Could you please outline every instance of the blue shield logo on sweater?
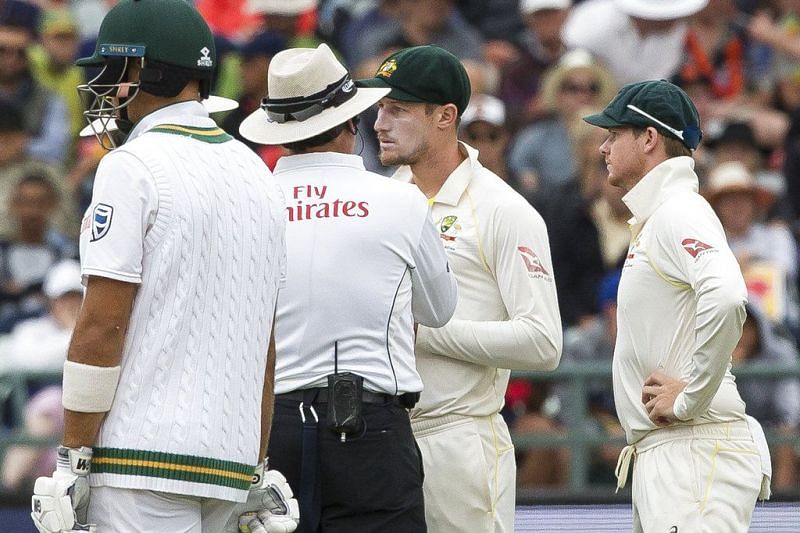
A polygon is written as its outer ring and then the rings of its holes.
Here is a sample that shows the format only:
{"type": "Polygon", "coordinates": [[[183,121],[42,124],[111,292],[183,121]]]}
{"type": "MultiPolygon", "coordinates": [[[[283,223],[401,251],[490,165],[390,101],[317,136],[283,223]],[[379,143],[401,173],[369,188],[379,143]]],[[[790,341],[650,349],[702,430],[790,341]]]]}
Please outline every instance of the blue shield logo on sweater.
{"type": "Polygon", "coordinates": [[[113,207],[106,204],[100,203],[95,206],[92,215],[92,222],[91,227],[92,233],[91,242],[96,241],[104,237],[108,233],[112,221],[113,207]]]}

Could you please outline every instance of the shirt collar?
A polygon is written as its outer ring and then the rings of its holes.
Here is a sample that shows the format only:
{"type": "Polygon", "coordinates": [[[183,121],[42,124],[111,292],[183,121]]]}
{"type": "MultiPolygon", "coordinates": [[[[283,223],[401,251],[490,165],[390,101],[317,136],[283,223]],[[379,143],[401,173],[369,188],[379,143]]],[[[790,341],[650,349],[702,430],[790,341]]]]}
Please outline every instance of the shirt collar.
{"type": "Polygon", "coordinates": [[[694,169],[694,160],[686,155],[668,159],[656,166],[641,179],[622,199],[634,216],[629,220],[630,224],[643,224],[662,203],[679,191],[688,191],[696,193],[699,189],[699,181],[694,169]]]}
{"type": "MultiPolygon", "coordinates": [[[[452,206],[457,206],[460,199],[470,182],[473,174],[478,168],[482,167],[478,160],[478,151],[470,146],[463,142],[459,141],[459,145],[461,152],[467,156],[453,171],[448,177],[438,192],[430,203],[440,203],[452,206]]],[[[413,183],[413,174],[409,166],[403,166],[398,168],[392,177],[399,180],[413,183]]]]}
{"type": "Polygon", "coordinates": [[[274,171],[275,175],[292,170],[318,166],[322,167],[341,166],[354,168],[360,170],[365,170],[363,159],[359,155],[333,152],[311,152],[313,153],[298,154],[282,156],[277,162],[274,171]]]}
{"type": "Polygon", "coordinates": [[[128,142],[157,126],[165,124],[174,124],[186,126],[205,127],[211,127],[217,125],[210,117],[204,106],[199,101],[187,101],[166,106],[155,110],[141,118],[134,126],[126,140],[128,142]]]}

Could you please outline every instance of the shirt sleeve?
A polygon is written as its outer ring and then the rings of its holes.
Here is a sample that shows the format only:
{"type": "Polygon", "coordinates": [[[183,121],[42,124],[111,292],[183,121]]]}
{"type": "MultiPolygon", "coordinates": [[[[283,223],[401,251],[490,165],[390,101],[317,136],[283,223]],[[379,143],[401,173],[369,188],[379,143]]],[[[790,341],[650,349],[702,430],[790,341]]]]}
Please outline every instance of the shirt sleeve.
{"type": "Polygon", "coordinates": [[[453,319],[442,328],[436,330],[419,327],[417,343],[432,352],[483,366],[516,370],[554,370],[560,359],[563,341],[562,330],[547,233],[543,220],[533,208],[521,202],[508,202],[495,210],[492,220],[482,232],[481,239],[486,244],[488,266],[497,282],[498,288],[509,318],[501,321],[479,321],[463,319],[453,319]]]}
{"type": "Polygon", "coordinates": [[[457,302],[457,282],[449,267],[446,254],[443,248],[440,237],[431,221],[429,209],[423,221],[420,238],[417,247],[411,252],[414,264],[411,270],[412,282],[412,312],[415,321],[425,326],[436,328],[443,326],[452,318],[457,302]]]}
{"type": "Polygon", "coordinates": [[[139,159],[120,148],[103,158],[96,174],[91,203],[86,212],[81,226],[80,249],[82,276],[94,275],[131,283],[141,283],[144,238],[155,219],[158,208],[158,192],[150,172],[139,159]]]}
{"type": "Polygon", "coordinates": [[[717,392],[731,361],[731,355],[740,337],[745,316],[746,289],[739,265],[729,247],[721,224],[709,205],[702,199],[693,197],[687,200],[683,199],[664,209],[660,215],[658,225],[664,230],[657,233],[655,246],[656,258],[651,257],[668,277],[691,287],[696,299],[695,344],[690,373],[685,389],[677,396],[672,410],[679,420],[693,419],[705,413],[717,392]]]}

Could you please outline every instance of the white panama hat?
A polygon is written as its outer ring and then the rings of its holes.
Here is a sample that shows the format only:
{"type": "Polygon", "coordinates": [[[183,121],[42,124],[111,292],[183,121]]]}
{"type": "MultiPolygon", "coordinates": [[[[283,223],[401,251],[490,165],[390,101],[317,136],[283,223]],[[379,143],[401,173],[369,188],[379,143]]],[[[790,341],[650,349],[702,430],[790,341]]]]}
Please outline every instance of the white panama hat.
{"type": "Polygon", "coordinates": [[[321,44],[316,48],[296,48],[284,50],[275,55],[270,63],[268,74],[268,87],[269,97],[265,99],[261,108],[252,113],[241,123],[239,131],[243,137],[260,144],[277,145],[295,142],[313,137],[345,122],[373,105],[390,92],[391,88],[357,88],[344,67],[326,44],[321,44]]]}
{"type": "Polygon", "coordinates": [[[708,4],[709,0],[615,0],[617,7],[626,14],[634,17],[649,20],[671,20],[686,17],[694,14],[704,8],[708,4]]]}
{"type": "MultiPolygon", "coordinates": [[[[213,95],[209,95],[208,98],[200,101],[209,113],[223,112],[232,110],[238,108],[238,103],[234,100],[227,98],[213,95]]],[[[95,132],[99,132],[103,130],[104,119],[95,119],[92,123],[84,127],[79,134],[80,137],[91,137],[95,135],[95,132]]],[[[107,122],[106,131],[110,132],[118,130],[116,122],[113,118],[107,122]]]]}

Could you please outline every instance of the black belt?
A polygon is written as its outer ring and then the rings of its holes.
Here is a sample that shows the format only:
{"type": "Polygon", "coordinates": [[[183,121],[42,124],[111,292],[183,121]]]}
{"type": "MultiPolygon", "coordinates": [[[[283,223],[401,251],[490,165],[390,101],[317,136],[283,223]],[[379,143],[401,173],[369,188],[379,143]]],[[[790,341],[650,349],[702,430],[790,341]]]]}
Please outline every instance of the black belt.
{"type": "MultiPolygon", "coordinates": [[[[415,405],[419,399],[420,393],[407,393],[397,396],[384,393],[377,393],[364,389],[362,392],[362,402],[368,404],[387,404],[396,403],[404,407],[409,409],[415,405]]],[[[281,394],[276,394],[276,399],[302,402],[306,393],[312,390],[316,392],[316,399],[315,403],[328,403],[328,387],[319,387],[321,388],[300,389],[281,394]]]]}

